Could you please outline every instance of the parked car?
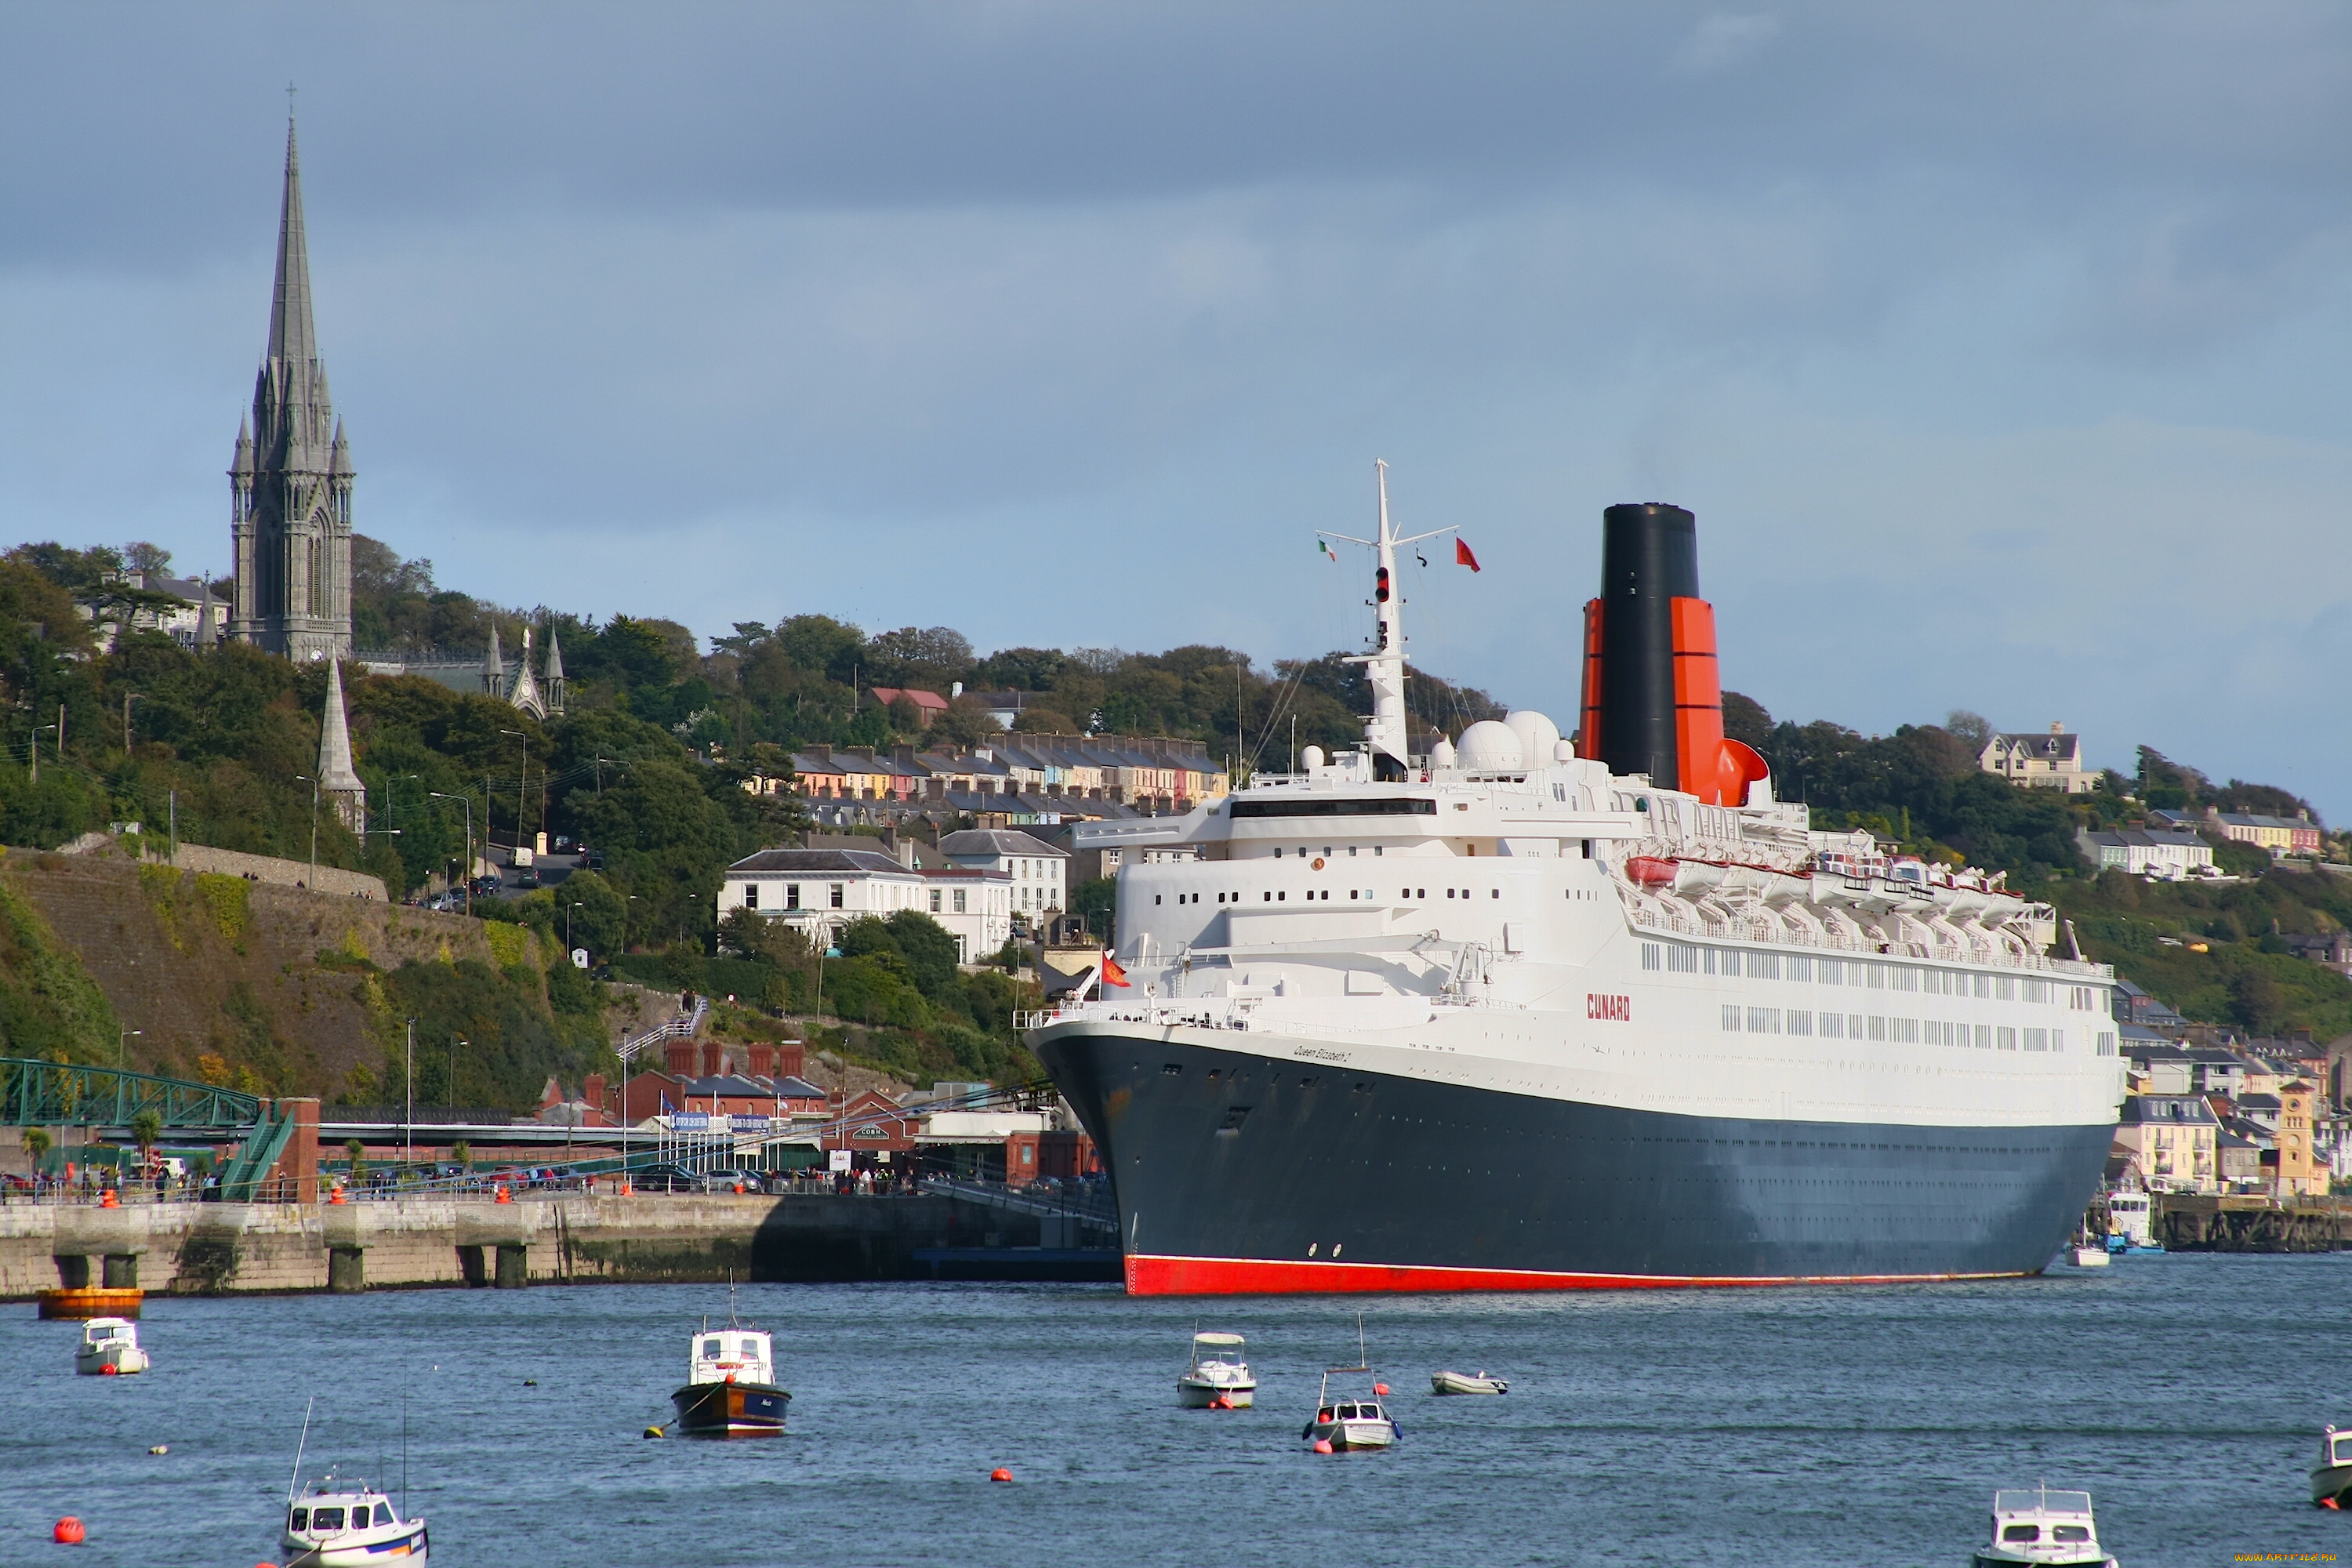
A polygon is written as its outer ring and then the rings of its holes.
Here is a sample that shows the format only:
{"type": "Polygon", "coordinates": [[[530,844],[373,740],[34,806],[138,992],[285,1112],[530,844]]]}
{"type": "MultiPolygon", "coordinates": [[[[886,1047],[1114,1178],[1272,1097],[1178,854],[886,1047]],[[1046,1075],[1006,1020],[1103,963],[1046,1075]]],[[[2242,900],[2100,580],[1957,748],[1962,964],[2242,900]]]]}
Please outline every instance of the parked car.
{"type": "Polygon", "coordinates": [[[674,1163],[662,1163],[632,1169],[627,1173],[627,1178],[639,1191],[698,1194],[716,1190],[718,1184],[715,1178],[674,1163]]]}
{"type": "Polygon", "coordinates": [[[526,889],[535,889],[541,886],[541,873],[536,867],[523,868],[516,874],[510,885],[515,887],[526,889]]]}
{"type": "Polygon", "coordinates": [[[604,851],[593,849],[585,849],[583,854],[584,868],[601,872],[605,869],[605,857],[604,851]]]}

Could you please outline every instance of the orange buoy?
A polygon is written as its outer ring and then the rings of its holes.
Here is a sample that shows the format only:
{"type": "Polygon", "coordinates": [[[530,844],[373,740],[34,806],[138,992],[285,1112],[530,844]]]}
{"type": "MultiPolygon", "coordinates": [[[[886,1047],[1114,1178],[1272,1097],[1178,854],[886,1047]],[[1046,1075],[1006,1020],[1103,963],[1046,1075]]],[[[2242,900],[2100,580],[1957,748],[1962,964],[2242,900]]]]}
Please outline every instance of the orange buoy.
{"type": "Polygon", "coordinates": [[[2322,1500],[2320,1506],[2329,1510],[2340,1510],[2340,1505],[2335,1498],[2331,1497],[2322,1500]]]}
{"type": "Polygon", "coordinates": [[[999,1468],[992,1470],[989,1479],[992,1482],[1003,1482],[1008,1483],[1013,1480],[1013,1475],[1010,1469],[1005,1468],[999,1468]]]}
{"type": "Polygon", "coordinates": [[[112,1364],[107,1364],[99,1369],[101,1376],[110,1376],[119,1375],[119,1368],[112,1364]]]}
{"type": "Polygon", "coordinates": [[[1391,1391],[1388,1385],[1383,1383],[1376,1382],[1373,1386],[1376,1395],[1385,1397],[1391,1395],[1391,1391]]]}
{"type": "Polygon", "coordinates": [[[1332,1443],[1327,1438],[1317,1440],[1313,1447],[1313,1451],[1318,1454],[1328,1454],[1335,1451],[1332,1443]]]}
{"type": "Polygon", "coordinates": [[[77,1544],[84,1542],[85,1531],[82,1521],[72,1516],[66,1516],[57,1521],[53,1530],[53,1537],[56,1542],[63,1544],[77,1544]]]}

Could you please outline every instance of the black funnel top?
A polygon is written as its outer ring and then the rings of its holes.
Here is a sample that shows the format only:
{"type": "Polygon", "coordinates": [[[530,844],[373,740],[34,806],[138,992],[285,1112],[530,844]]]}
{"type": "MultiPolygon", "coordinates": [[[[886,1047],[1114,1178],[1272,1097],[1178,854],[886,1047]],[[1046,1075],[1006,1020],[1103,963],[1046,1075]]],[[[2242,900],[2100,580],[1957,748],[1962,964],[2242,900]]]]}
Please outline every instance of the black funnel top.
{"type": "Polygon", "coordinates": [[[1699,596],[1695,515],[1685,508],[1661,503],[1612,505],[1604,511],[1601,758],[1614,773],[1644,773],[1662,787],[1675,788],[1679,778],[1671,599],[1699,596]]]}

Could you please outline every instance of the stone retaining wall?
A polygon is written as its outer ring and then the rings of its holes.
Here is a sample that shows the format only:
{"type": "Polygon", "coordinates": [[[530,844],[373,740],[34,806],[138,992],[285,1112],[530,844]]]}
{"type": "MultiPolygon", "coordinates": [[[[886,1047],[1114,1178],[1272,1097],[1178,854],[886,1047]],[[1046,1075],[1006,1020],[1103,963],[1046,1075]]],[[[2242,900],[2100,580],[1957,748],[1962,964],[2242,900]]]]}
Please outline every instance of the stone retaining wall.
{"type": "Polygon", "coordinates": [[[162,1294],[267,1293],[588,1280],[853,1279],[922,1277],[914,1254],[919,1247],[1036,1246],[1038,1224],[942,1196],[891,1197],[822,1194],[775,1196],[564,1195],[512,1201],[413,1197],[337,1205],[173,1204],[107,1209],[82,1205],[0,1205],[0,1300],[25,1300],[85,1274],[162,1294]]]}

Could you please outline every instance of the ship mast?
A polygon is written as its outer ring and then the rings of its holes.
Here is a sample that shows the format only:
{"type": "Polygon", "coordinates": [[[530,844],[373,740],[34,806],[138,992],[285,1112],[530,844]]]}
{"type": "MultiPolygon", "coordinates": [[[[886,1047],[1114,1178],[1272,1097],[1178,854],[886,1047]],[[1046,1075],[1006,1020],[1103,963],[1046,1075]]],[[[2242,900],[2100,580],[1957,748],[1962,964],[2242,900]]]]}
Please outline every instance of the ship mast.
{"type": "Polygon", "coordinates": [[[1372,652],[1348,658],[1347,662],[1363,662],[1373,700],[1373,712],[1365,718],[1365,738],[1377,779],[1399,782],[1410,776],[1405,699],[1405,640],[1402,621],[1402,598],[1396,577],[1396,549],[1454,531],[1452,526],[1402,539],[1394,536],[1386,490],[1386,463],[1375,460],[1379,525],[1375,541],[1327,533],[1323,537],[1367,546],[1376,551],[1374,593],[1370,604],[1375,609],[1376,624],[1372,652]]]}

